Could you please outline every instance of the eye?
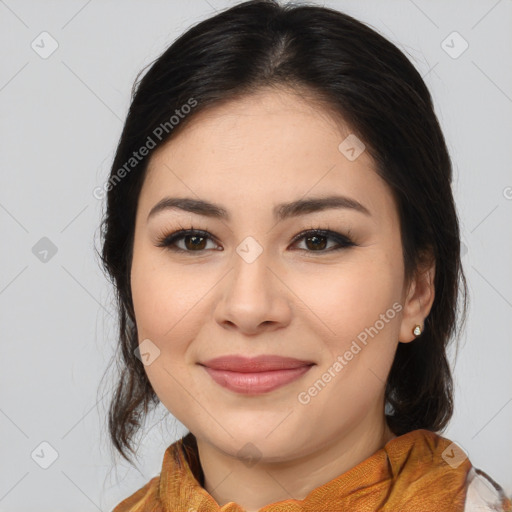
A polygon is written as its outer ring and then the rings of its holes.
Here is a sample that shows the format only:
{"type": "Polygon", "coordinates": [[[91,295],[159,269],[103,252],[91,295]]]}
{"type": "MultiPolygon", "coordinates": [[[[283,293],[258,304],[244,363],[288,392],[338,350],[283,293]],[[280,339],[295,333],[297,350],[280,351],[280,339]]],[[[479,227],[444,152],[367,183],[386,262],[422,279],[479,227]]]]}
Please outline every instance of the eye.
{"type": "MultiPolygon", "coordinates": [[[[194,252],[199,253],[208,249],[207,245],[209,241],[214,242],[214,247],[208,248],[215,250],[223,250],[215,246],[215,239],[206,231],[192,228],[190,229],[182,229],[161,237],[158,241],[157,247],[164,247],[175,252],[194,252]]],[[[308,249],[297,249],[309,252],[317,252],[324,253],[342,249],[357,245],[349,238],[350,232],[348,230],[348,236],[330,230],[316,229],[310,229],[297,234],[292,241],[292,246],[303,239],[308,249]],[[328,240],[334,241],[334,247],[326,248],[329,245],[328,240]]]]}
{"type": "Polygon", "coordinates": [[[206,249],[207,241],[212,241],[212,238],[208,232],[192,228],[190,229],[183,229],[162,237],[157,245],[159,247],[165,247],[172,251],[181,252],[200,252],[206,249]],[[178,246],[178,242],[183,242],[185,243],[181,247],[178,246]]]}
{"type": "MultiPolygon", "coordinates": [[[[328,252],[342,249],[357,245],[349,238],[350,232],[348,237],[340,233],[329,230],[317,229],[312,229],[302,232],[293,239],[293,243],[303,240],[309,250],[306,252],[328,252]],[[329,239],[335,242],[334,246],[325,251],[328,244],[329,239]]],[[[304,251],[308,249],[300,249],[304,251]]]]}

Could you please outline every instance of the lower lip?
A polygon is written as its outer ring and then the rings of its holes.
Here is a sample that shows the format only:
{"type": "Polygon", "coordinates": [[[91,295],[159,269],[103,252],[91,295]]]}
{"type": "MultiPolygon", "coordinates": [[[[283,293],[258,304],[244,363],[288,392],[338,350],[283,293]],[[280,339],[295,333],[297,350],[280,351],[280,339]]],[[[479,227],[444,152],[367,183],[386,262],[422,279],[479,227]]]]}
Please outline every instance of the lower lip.
{"type": "Polygon", "coordinates": [[[260,394],[269,392],[296,380],[306,373],[312,366],[312,365],[291,369],[267,371],[263,372],[247,373],[213,369],[208,367],[204,367],[205,369],[216,383],[232,391],[243,394],[260,394]]]}

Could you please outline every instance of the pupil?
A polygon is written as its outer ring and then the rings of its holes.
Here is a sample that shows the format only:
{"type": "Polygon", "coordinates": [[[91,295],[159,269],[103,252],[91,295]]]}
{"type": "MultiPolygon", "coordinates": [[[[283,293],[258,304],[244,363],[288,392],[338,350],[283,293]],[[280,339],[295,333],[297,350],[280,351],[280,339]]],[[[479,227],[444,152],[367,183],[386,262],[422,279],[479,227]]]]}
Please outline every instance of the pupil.
{"type": "Polygon", "coordinates": [[[327,237],[314,235],[312,236],[307,237],[307,240],[314,240],[317,242],[314,242],[314,248],[318,249],[318,248],[322,249],[326,247],[325,238],[327,237]],[[323,239],[324,241],[324,243],[319,246],[317,243],[319,239],[323,239]]]}
{"type": "Polygon", "coordinates": [[[204,248],[199,241],[200,240],[202,239],[203,241],[203,246],[204,244],[204,237],[196,236],[190,236],[190,234],[187,238],[188,241],[194,240],[192,243],[191,247],[196,248],[202,249],[204,248]]]}

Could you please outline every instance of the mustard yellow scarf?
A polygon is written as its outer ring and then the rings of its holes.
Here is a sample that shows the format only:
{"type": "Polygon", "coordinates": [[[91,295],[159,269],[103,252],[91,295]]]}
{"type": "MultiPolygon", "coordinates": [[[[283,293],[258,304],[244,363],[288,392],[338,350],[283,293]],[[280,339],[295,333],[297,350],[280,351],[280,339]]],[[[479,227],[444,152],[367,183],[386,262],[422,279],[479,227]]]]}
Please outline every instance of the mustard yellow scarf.
{"type": "MultiPolygon", "coordinates": [[[[469,459],[450,465],[450,459],[456,455],[449,447],[452,442],[428,430],[415,430],[391,440],[382,448],[353,468],[323,485],[313,490],[302,500],[289,499],[262,507],[259,512],[333,512],[337,511],[358,512],[362,511],[399,512],[463,512],[464,508],[468,473],[472,466],[469,459]]],[[[246,512],[241,506],[231,502],[220,507],[211,495],[200,485],[202,474],[193,437],[189,434],[168,447],[165,453],[161,473],[136,492],[114,508],[113,512],[246,512]]],[[[512,511],[511,500],[504,499],[503,510],[512,511]]]]}

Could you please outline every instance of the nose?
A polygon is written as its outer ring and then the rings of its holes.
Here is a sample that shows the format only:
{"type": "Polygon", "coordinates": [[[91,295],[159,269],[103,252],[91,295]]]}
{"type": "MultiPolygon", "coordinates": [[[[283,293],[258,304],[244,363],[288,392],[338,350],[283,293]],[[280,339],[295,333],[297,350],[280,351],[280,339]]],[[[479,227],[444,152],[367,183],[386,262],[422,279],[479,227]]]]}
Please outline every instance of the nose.
{"type": "Polygon", "coordinates": [[[234,257],[234,262],[232,270],[225,278],[222,285],[219,289],[219,299],[216,305],[215,319],[223,328],[238,331],[245,335],[256,335],[261,332],[273,331],[287,326],[291,319],[291,300],[292,294],[286,286],[278,268],[271,268],[264,252],[254,261],[248,262],[237,254],[234,257]]]}

